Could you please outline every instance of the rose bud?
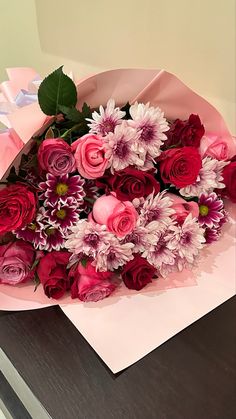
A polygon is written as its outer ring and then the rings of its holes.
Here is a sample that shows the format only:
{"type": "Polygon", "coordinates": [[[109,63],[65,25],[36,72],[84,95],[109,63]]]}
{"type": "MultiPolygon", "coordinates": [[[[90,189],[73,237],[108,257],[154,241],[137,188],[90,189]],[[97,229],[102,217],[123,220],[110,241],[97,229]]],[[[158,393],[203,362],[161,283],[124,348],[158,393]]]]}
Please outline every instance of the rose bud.
{"type": "Polygon", "coordinates": [[[220,160],[228,160],[232,158],[236,153],[236,139],[232,137],[227,137],[227,138],[216,136],[218,135],[207,134],[209,135],[205,136],[201,139],[200,148],[199,150],[202,157],[203,158],[207,156],[209,156],[215,159],[220,160]]]}
{"type": "Polygon", "coordinates": [[[106,225],[107,229],[118,237],[122,237],[128,234],[134,230],[138,216],[138,214],[134,207],[132,203],[128,201],[121,201],[116,198],[113,194],[101,197],[96,200],[93,207],[92,217],[95,222],[102,225],[106,225]]]}
{"type": "Polygon", "coordinates": [[[76,268],[72,267],[69,274],[70,281],[72,282],[71,289],[71,298],[78,298],[82,301],[87,302],[95,302],[103,299],[107,297],[115,290],[116,286],[111,280],[113,275],[112,272],[97,272],[89,260],[84,268],[81,264],[78,264],[76,268]]]}
{"type": "Polygon", "coordinates": [[[38,267],[37,272],[39,279],[43,286],[45,294],[49,298],[60,299],[65,293],[69,288],[69,280],[66,268],[68,264],[70,256],[70,253],[66,251],[53,251],[46,254],[40,261],[38,267]]]}
{"type": "Polygon", "coordinates": [[[182,224],[188,215],[191,213],[193,218],[197,218],[199,214],[199,207],[197,203],[193,201],[186,201],[182,198],[181,197],[171,193],[166,193],[165,197],[169,197],[172,201],[172,203],[171,207],[175,210],[175,214],[173,216],[177,221],[178,223],[182,224]]]}
{"type": "Polygon", "coordinates": [[[77,169],[80,175],[87,179],[95,179],[102,176],[108,166],[108,161],[105,157],[105,149],[104,142],[99,136],[92,134],[87,134],[80,138],[72,144],[72,150],[74,153],[76,164],[77,169]]]}
{"type": "Polygon", "coordinates": [[[16,285],[33,279],[34,275],[34,270],[31,269],[34,262],[40,255],[40,251],[39,253],[35,251],[31,244],[21,240],[13,242],[0,246],[0,284],[16,285]]]}
{"type": "Polygon", "coordinates": [[[75,171],[75,159],[72,153],[71,147],[62,139],[58,138],[56,139],[47,139],[43,140],[39,147],[38,152],[38,159],[39,165],[42,170],[52,174],[55,176],[65,175],[75,171]]]}

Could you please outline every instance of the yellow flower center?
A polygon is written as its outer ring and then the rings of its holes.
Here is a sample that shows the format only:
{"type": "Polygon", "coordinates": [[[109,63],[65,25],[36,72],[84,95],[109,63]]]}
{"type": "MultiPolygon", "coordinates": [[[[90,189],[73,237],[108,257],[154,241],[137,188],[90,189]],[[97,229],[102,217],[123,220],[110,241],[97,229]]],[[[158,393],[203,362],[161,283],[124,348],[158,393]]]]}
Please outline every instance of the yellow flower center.
{"type": "Polygon", "coordinates": [[[58,183],[56,187],[56,194],[60,196],[62,196],[66,194],[68,190],[68,185],[64,183],[58,183]]]}
{"type": "Polygon", "coordinates": [[[199,209],[200,215],[204,216],[208,215],[209,209],[206,205],[200,205],[199,209]]]}
{"type": "Polygon", "coordinates": [[[49,236],[54,234],[56,230],[56,229],[50,227],[46,229],[46,234],[49,236]]]}
{"type": "Polygon", "coordinates": [[[62,219],[63,220],[66,216],[66,211],[63,209],[61,209],[57,211],[56,214],[57,218],[62,219]]]}
{"type": "Polygon", "coordinates": [[[33,231],[37,230],[36,229],[36,224],[34,223],[32,223],[28,225],[28,229],[29,229],[33,231]]]}

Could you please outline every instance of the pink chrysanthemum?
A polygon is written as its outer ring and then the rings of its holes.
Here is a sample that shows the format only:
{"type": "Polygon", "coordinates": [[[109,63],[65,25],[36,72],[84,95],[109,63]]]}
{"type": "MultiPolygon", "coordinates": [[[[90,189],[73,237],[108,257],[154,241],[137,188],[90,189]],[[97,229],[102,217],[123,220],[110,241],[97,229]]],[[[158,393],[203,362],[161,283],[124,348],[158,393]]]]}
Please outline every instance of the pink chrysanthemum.
{"type": "Polygon", "coordinates": [[[135,228],[130,234],[126,235],[124,239],[120,242],[125,243],[133,243],[134,247],[132,248],[133,253],[140,253],[144,252],[147,248],[156,244],[158,240],[158,235],[157,237],[156,231],[159,225],[158,222],[153,222],[149,223],[146,227],[140,225],[140,219],[139,219],[135,228]]]}
{"type": "Polygon", "coordinates": [[[55,207],[48,207],[48,208],[45,213],[45,217],[47,218],[50,225],[54,226],[59,227],[64,231],[68,230],[70,228],[74,225],[76,224],[79,219],[79,213],[81,212],[81,208],[77,208],[77,203],[73,197],[69,197],[68,199],[67,197],[66,203],[64,203],[58,202],[55,207]]]}
{"type": "Polygon", "coordinates": [[[131,165],[138,166],[143,165],[144,161],[140,159],[138,155],[134,150],[134,144],[137,139],[137,134],[136,130],[132,128],[127,126],[126,122],[124,122],[120,125],[116,126],[114,133],[109,133],[104,139],[106,146],[106,158],[109,160],[111,171],[112,172],[121,170],[131,165]]]}
{"type": "Polygon", "coordinates": [[[122,119],[126,114],[125,112],[121,111],[119,107],[115,107],[115,103],[114,99],[110,99],[107,104],[104,110],[103,106],[99,106],[99,112],[95,111],[92,114],[92,119],[87,118],[86,120],[89,122],[88,127],[90,128],[90,132],[104,136],[111,132],[114,132],[116,126],[122,123],[122,119]]]}
{"type": "Polygon", "coordinates": [[[133,259],[132,249],[135,246],[131,243],[120,243],[118,239],[114,235],[112,241],[110,241],[108,247],[105,243],[99,250],[96,258],[92,264],[95,266],[98,271],[113,271],[117,269],[125,264],[129,261],[133,259]]]}
{"type": "Polygon", "coordinates": [[[147,258],[148,262],[155,267],[160,270],[163,264],[164,265],[174,265],[175,261],[175,255],[174,251],[170,250],[168,247],[168,241],[166,238],[166,232],[165,232],[160,235],[156,244],[146,248],[145,252],[143,253],[143,257],[147,258]]]}
{"type": "Polygon", "coordinates": [[[223,182],[223,178],[222,174],[223,168],[230,162],[219,161],[210,157],[205,157],[202,161],[202,167],[199,172],[199,174],[194,184],[185,187],[180,189],[180,194],[186,197],[198,197],[203,193],[207,193],[211,192],[215,189],[223,189],[225,186],[223,182]]]}
{"type": "Polygon", "coordinates": [[[209,228],[218,227],[221,220],[225,217],[224,210],[224,206],[223,201],[219,198],[218,197],[215,192],[213,192],[209,194],[202,194],[200,195],[198,203],[199,207],[199,215],[198,220],[200,225],[205,227],[205,226],[209,228]]]}
{"type": "Polygon", "coordinates": [[[168,131],[169,127],[167,122],[162,111],[158,108],[151,107],[149,103],[145,104],[135,102],[135,104],[131,106],[129,111],[132,118],[132,120],[129,120],[129,125],[136,129],[139,135],[136,143],[138,151],[142,157],[148,153],[153,159],[160,155],[161,151],[160,148],[163,143],[167,138],[164,132],[168,131]]]}
{"type": "Polygon", "coordinates": [[[165,195],[165,190],[164,192],[159,193],[155,196],[152,194],[148,196],[139,210],[140,212],[140,218],[143,225],[147,226],[148,223],[155,221],[158,223],[158,228],[160,231],[164,229],[173,222],[171,218],[175,211],[171,208],[172,202],[170,198],[165,195]]]}
{"type": "Polygon", "coordinates": [[[73,197],[77,201],[78,205],[81,205],[83,201],[83,198],[85,194],[83,189],[84,181],[79,175],[69,177],[69,175],[65,175],[57,177],[51,174],[47,174],[46,181],[39,184],[39,187],[42,192],[39,198],[45,201],[45,205],[54,206],[59,201],[65,204],[68,197],[73,197]]]}
{"type": "Polygon", "coordinates": [[[192,263],[194,262],[194,258],[199,254],[199,250],[203,248],[203,243],[205,243],[204,233],[204,229],[200,227],[196,219],[193,219],[191,214],[189,214],[184,221],[182,225],[177,224],[175,225],[170,225],[168,234],[166,235],[166,239],[168,242],[168,248],[178,254],[180,258],[184,258],[187,262],[192,263]]]}
{"type": "Polygon", "coordinates": [[[94,259],[95,259],[100,248],[104,246],[109,246],[109,244],[113,238],[112,234],[106,231],[106,226],[97,224],[86,220],[80,220],[76,225],[72,227],[67,239],[65,245],[68,250],[74,254],[78,255],[83,254],[94,259]]]}

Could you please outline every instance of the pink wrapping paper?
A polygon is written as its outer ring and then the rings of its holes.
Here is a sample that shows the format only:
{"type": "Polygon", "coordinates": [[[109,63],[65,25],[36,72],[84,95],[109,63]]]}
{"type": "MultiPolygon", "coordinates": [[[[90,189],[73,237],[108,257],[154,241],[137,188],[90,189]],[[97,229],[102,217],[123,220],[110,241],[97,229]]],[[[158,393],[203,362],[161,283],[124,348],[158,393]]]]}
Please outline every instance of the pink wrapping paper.
{"type": "MultiPolygon", "coordinates": [[[[113,372],[117,372],[135,362],[177,333],[235,294],[235,276],[236,272],[235,261],[235,208],[228,206],[232,221],[225,226],[224,233],[220,240],[202,251],[200,263],[196,271],[171,274],[167,280],[160,279],[138,293],[122,287],[110,298],[97,303],[84,304],[66,297],[59,302],[61,308],[113,372]]],[[[78,84],[78,108],[86,101],[92,108],[105,103],[112,96],[118,105],[137,100],[145,103],[149,101],[152,105],[161,107],[169,119],[181,118],[186,119],[190,113],[198,113],[208,133],[216,133],[232,142],[232,137],[223,119],[216,109],[205,100],[187,87],[173,75],[162,70],[151,70],[125,69],[105,72],[88,78],[78,84]]],[[[14,158],[17,151],[22,150],[23,144],[28,142],[33,134],[47,121],[36,103],[14,111],[8,118],[10,125],[16,134],[15,139],[1,143],[1,147],[13,147],[14,152],[6,154],[6,161],[1,161],[0,172],[1,177],[14,158]],[[31,124],[29,128],[25,116],[32,114],[31,124]]],[[[41,308],[57,304],[57,301],[51,301],[44,294],[40,286],[35,293],[32,283],[16,288],[4,285],[0,286],[0,310],[24,310],[41,308]]]]}

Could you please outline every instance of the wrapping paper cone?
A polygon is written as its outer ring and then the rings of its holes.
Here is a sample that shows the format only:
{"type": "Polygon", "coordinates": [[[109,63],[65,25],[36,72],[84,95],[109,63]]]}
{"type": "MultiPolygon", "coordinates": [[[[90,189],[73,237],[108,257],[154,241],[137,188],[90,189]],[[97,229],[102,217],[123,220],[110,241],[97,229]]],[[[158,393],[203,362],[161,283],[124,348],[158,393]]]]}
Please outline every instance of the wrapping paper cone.
{"type": "MultiPolygon", "coordinates": [[[[122,287],[110,298],[97,303],[84,304],[66,297],[59,301],[61,308],[114,373],[130,365],[211,310],[235,294],[235,209],[229,205],[231,220],[225,227],[221,239],[202,251],[198,268],[194,271],[171,274],[167,280],[161,279],[137,293],[122,287]]],[[[190,113],[198,113],[205,127],[207,133],[214,133],[227,139],[229,143],[234,141],[222,117],[213,106],[186,86],[175,76],[162,70],[150,70],[126,69],[122,70],[113,70],[89,77],[78,84],[78,108],[85,102],[94,107],[104,104],[112,97],[119,106],[129,102],[148,102],[163,109],[167,118],[172,119],[178,118],[187,119],[190,113]]],[[[47,299],[40,286],[34,293],[34,285],[29,284],[16,288],[4,285],[0,287],[0,310],[22,310],[35,309],[57,304],[59,302],[47,299]]],[[[27,143],[32,135],[32,129],[38,130],[45,121],[45,116],[37,112],[37,105],[14,111],[8,119],[22,141],[27,143]],[[31,127],[27,128],[28,121],[23,121],[29,110],[34,112],[35,118],[31,127]]],[[[2,162],[1,173],[13,164],[8,157],[7,162],[2,162]]],[[[23,152],[21,141],[18,146],[14,143],[14,153],[17,147],[23,152]]]]}

